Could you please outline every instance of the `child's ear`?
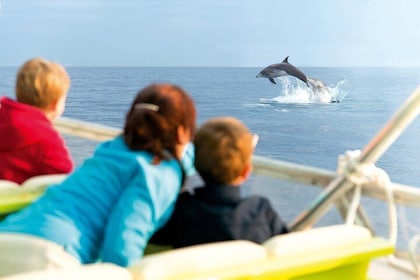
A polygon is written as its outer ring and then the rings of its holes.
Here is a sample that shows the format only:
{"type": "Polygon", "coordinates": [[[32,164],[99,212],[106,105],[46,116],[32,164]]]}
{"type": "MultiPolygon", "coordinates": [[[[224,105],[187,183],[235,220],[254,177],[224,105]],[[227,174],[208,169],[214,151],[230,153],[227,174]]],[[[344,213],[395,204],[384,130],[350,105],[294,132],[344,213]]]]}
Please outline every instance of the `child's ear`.
{"type": "Polygon", "coordinates": [[[58,106],[58,101],[56,100],[52,102],[44,109],[43,110],[44,114],[46,115],[49,120],[54,121],[56,118],[57,113],[56,113],[58,106]]]}
{"type": "Polygon", "coordinates": [[[252,161],[249,161],[244,168],[242,173],[241,176],[243,177],[244,181],[247,180],[251,173],[253,168],[252,161]]]}
{"type": "Polygon", "coordinates": [[[238,176],[238,177],[233,180],[233,181],[229,183],[234,186],[239,186],[241,185],[247,180],[251,173],[253,168],[252,166],[252,162],[250,160],[245,166],[242,171],[238,176]]]}
{"type": "Polygon", "coordinates": [[[65,109],[66,95],[63,95],[63,96],[51,102],[49,106],[43,110],[48,119],[49,119],[52,121],[54,121],[62,115],[65,109]]]}
{"type": "Polygon", "coordinates": [[[181,125],[182,126],[178,126],[177,131],[177,142],[180,144],[187,144],[191,139],[191,134],[190,130],[181,125]]]}

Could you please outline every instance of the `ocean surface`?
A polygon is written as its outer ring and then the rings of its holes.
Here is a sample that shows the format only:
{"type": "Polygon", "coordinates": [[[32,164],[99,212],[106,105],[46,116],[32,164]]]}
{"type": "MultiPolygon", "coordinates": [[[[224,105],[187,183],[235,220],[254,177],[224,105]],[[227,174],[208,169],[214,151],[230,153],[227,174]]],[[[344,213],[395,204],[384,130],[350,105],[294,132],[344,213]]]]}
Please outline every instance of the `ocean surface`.
{"type": "MultiPolygon", "coordinates": [[[[217,116],[233,116],[242,120],[260,139],[255,153],[259,155],[336,171],[338,156],[350,150],[363,149],[387,122],[420,83],[420,68],[300,68],[309,77],[322,81],[328,88],[328,93],[321,96],[312,92],[302,83],[291,77],[276,78],[276,85],[263,78],[256,78],[256,74],[263,68],[211,67],[68,67],[72,82],[64,116],[121,128],[127,111],[134,97],[142,87],[155,82],[171,82],[183,87],[194,98],[198,111],[198,125],[209,118],[217,116]],[[340,100],[340,103],[329,103],[330,97],[340,100]]],[[[416,118],[375,165],[386,170],[393,182],[420,187],[420,118],[416,118]]],[[[284,220],[291,221],[314,200],[321,190],[314,187],[308,187],[254,175],[244,187],[244,195],[256,193],[268,196],[284,220]]],[[[79,166],[92,152],[96,143],[65,137],[79,166]]],[[[13,97],[14,84],[17,67],[0,67],[0,94],[13,97]]],[[[386,233],[387,225],[387,213],[386,204],[367,200],[368,211],[373,212],[375,226],[386,233]]],[[[406,208],[403,214],[411,229],[418,230],[420,226],[420,219],[413,209],[406,208]]],[[[320,223],[333,223],[341,221],[334,209],[320,223]]]]}

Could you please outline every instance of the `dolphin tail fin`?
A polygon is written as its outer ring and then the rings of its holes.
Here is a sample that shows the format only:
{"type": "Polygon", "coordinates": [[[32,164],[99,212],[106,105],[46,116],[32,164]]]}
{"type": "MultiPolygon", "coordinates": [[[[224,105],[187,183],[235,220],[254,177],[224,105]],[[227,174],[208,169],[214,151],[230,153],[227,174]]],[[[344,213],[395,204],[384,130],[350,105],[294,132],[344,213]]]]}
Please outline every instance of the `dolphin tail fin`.
{"type": "Polygon", "coordinates": [[[271,83],[276,84],[276,83],[273,78],[269,78],[269,79],[271,83]]]}
{"type": "Polygon", "coordinates": [[[288,60],[289,56],[288,56],[281,62],[284,63],[289,63],[288,60]]]}

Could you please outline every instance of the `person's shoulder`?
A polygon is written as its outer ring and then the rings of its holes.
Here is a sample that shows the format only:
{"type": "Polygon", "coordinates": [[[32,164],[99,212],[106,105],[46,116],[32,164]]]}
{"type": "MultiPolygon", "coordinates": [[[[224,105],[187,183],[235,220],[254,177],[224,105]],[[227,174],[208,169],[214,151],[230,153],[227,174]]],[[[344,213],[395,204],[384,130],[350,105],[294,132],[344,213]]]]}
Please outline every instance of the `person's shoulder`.
{"type": "Polygon", "coordinates": [[[98,144],[95,150],[95,155],[110,154],[114,154],[118,155],[122,157],[127,155],[128,154],[132,154],[132,155],[136,154],[136,152],[129,149],[121,135],[119,135],[114,138],[104,141],[98,144]]]}
{"type": "Polygon", "coordinates": [[[246,204],[255,209],[270,208],[272,207],[271,204],[270,200],[266,197],[258,195],[251,195],[253,196],[246,197],[242,199],[241,204],[246,204]]]}
{"type": "Polygon", "coordinates": [[[10,125],[16,128],[16,134],[19,133],[21,137],[25,137],[25,141],[27,144],[31,143],[36,144],[43,146],[51,146],[52,149],[57,146],[63,145],[64,141],[62,137],[49,120],[42,115],[36,114],[32,114],[25,117],[21,116],[16,117],[10,125]],[[28,122],[29,118],[32,121],[28,122]]]}
{"type": "MultiPolygon", "coordinates": [[[[109,166],[123,166],[126,170],[127,174],[134,170],[138,173],[136,177],[143,178],[145,172],[149,171],[150,166],[151,158],[147,158],[143,157],[140,151],[134,151],[129,149],[121,135],[116,137],[102,142],[97,145],[93,154],[89,159],[90,164],[94,166],[98,165],[109,166]]],[[[147,173],[151,176],[152,172],[147,173]]]]}
{"type": "Polygon", "coordinates": [[[19,107],[24,106],[28,106],[26,105],[21,105],[24,104],[7,96],[0,96],[0,104],[3,108],[5,106],[11,108],[19,107]]]}
{"type": "Polygon", "coordinates": [[[6,96],[1,96],[0,99],[0,107],[6,110],[10,114],[16,114],[23,117],[32,118],[38,119],[43,117],[47,119],[45,115],[41,109],[36,106],[21,102],[17,100],[15,100],[6,96]]]}
{"type": "Polygon", "coordinates": [[[266,197],[259,195],[252,195],[250,196],[242,198],[244,199],[242,200],[247,201],[255,203],[270,203],[270,200],[266,197]]]}

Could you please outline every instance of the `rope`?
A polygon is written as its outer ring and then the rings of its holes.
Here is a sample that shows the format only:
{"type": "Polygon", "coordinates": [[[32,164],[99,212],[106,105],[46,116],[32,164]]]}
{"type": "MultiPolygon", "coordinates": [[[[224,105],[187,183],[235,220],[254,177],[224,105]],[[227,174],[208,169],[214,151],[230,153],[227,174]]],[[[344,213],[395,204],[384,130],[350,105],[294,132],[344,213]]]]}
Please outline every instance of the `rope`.
{"type": "Polygon", "coordinates": [[[419,234],[417,235],[416,235],[410,240],[409,245],[410,258],[411,262],[412,263],[419,278],[420,280],[420,266],[418,263],[417,265],[416,256],[416,247],[419,246],[420,248],[420,234],[419,234]]]}
{"type": "Polygon", "coordinates": [[[420,228],[411,223],[407,220],[406,213],[403,207],[400,208],[399,217],[400,219],[404,225],[402,228],[403,229],[403,233],[405,237],[405,241],[409,244],[408,248],[410,261],[417,271],[418,276],[420,280],[420,266],[417,262],[416,253],[416,248],[418,245],[420,249],[420,234],[415,235],[410,239],[409,234],[411,234],[407,231],[415,232],[419,232],[420,233],[420,228]]]}
{"type": "MultiPolygon", "coordinates": [[[[355,187],[354,188],[353,197],[348,210],[346,220],[346,224],[354,224],[358,207],[359,207],[361,198],[362,187],[368,183],[373,183],[378,186],[383,188],[386,194],[388,205],[389,231],[389,239],[395,247],[397,242],[398,232],[397,210],[394,198],[392,183],[387,173],[382,169],[377,167],[373,164],[363,164],[359,163],[359,159],[361,152],[359,149],[354,151],[347,151],[344,155],[340,155],[338,159],[338,173],[345,176],[347,180],[353,183],[355,187]]],[[[414,271],[401,262],[393,255],[389,256],[388,260],[391,264],[412,274],[420,276],[419,266],[416,264],[415,251],[417,244],[420,244],[420,235],[416,235],[410,242],[410,246],[409,250],[411,262],[414,267],[414,271]]]]}

